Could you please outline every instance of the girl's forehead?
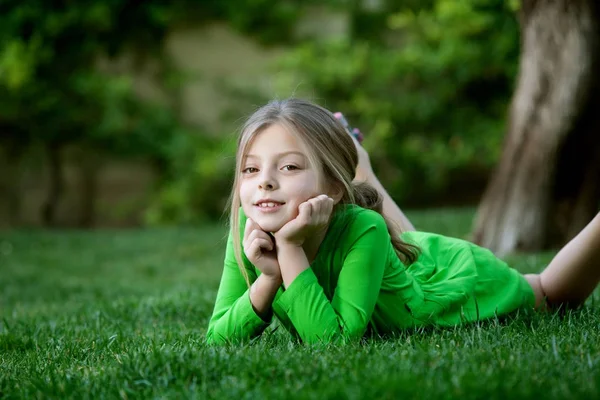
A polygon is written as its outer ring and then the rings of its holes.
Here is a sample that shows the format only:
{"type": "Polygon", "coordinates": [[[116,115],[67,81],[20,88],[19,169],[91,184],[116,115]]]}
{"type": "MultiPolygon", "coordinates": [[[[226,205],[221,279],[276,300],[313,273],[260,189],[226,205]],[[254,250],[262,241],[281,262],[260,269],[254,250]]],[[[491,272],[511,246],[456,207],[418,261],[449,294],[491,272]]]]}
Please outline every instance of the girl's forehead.
{"type": "Polygon", "coordinates": [[[281,124],[273,124],[252,135],[245,149],[244,157],[260,156],[261,154],[282,153],[300,153],[307,156],[310,152],[310,148],[303,141],[299,133],[294,131],[290,128],[281,124]]]}

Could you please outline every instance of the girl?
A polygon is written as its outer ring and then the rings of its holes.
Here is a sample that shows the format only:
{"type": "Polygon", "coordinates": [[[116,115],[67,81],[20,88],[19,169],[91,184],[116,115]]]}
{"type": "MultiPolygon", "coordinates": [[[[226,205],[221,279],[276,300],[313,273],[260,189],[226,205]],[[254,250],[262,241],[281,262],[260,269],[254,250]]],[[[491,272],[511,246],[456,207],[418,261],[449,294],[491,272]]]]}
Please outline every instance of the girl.
{"type": "Polygon", "coordinates": [[[367,154],[331,112],[304,100],[272,101],[252,115],[245,125],[238,142],[236,173],[231,201],[231,225],[222,278],[207,335],[207,343],[222,343],[248,340],[261,334],[275,315],[292,334],[307,343],[361,338],[367,333],[385,335],[413,327],[430,325],[449,326],[505,315],[520,308],[539,308],[579,305],[591,294],[600,277],[600,214],[576,237],[560,251],[548,267],[540,274],[521,275],[487,250],[465,241],[416,231],[372,173],[367,154]]]}

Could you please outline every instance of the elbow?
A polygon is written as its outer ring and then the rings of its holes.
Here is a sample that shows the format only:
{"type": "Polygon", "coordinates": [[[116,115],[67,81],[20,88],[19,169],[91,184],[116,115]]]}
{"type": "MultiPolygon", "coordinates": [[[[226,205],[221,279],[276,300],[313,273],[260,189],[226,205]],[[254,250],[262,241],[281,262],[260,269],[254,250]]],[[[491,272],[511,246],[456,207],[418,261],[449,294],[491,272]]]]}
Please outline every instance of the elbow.
{"type": "Polygon", "coordinates": [[[216,344],[216,342],[214,336],[214,332],[210,327],[206,334],[205,339],[205,343],[208,345],[212,345],[216,344]]]}
{"type": "Polygon", "coordinates": [[[231,342],[228,339],[223,336],[218,334],[214,334],[214,332],[208,332],[205,339],[205,343],[210,346],[221,346],[231,342]]]}
{"type": "Polygon", "coordinates": [[[233,332],[225,333],[217,331],[213,329],[209,329],[206,334],[205,341],[206,345],[215,346],[223,346],[238,345],[247,343],[252,341],[254,338],[259,336],[258,334],[250,336],[237,333],[233,332]]]}
{"type": "Polygon", "coordinates": [[[222,335],[218,333],[215,332],[214,327],[209,327],[208,331],[207,331],[205,339],[205,343],[208,345],[222,345],[227,343],[227,339],[222,335]]]}
{"type": "Polygon", "coordinates": [[[362,338],[366,330],[364,329],[344,329],[341,325],[336,328],[329,331],[308,333],[302,336],[302,342],[306,344],[345,344],[358,341],[362,338]]]}

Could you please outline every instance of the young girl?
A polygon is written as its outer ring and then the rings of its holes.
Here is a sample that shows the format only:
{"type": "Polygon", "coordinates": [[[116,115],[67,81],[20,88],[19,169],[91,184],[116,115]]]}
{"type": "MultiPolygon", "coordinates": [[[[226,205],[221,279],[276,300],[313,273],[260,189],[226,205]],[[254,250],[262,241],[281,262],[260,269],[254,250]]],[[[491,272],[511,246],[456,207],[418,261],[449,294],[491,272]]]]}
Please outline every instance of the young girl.
{"type": "Polygon", "coordinates": [[[231,202],[231,225],[222,278],[207,335],[208,343],[224,343],[248,340],[261,334],[275,315],[286,329],[306,343],[360,338],[369,333],[385,335],[413,327],[430,325],[449,326],[505,315],[520,308],[541,308],[579,305],[590,295],[600,278],[600,214],[575,238],[561,250],[548,267],[540,274],[521,275],[487,250],[465,241],[416,231],[372,173],[367,154],[330,112],[306,101],[292,99],[284,101],[274,101],[259,109],[245,124],[238,143],[236,173],[231,202]]]}

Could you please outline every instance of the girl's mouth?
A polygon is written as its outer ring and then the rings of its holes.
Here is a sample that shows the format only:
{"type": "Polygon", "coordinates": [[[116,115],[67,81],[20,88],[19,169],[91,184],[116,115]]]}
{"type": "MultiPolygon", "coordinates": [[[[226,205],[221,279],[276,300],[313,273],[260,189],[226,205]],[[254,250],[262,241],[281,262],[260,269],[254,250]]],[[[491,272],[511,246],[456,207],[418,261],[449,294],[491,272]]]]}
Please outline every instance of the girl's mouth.
{"type": "Polygon", "coordinates": [[[270,202],[262,202],[255,205],[255,206],[260,212],[267,213],[271,213],[276,212],[282,208],[282,206],[286,203],[270,202]]]}

